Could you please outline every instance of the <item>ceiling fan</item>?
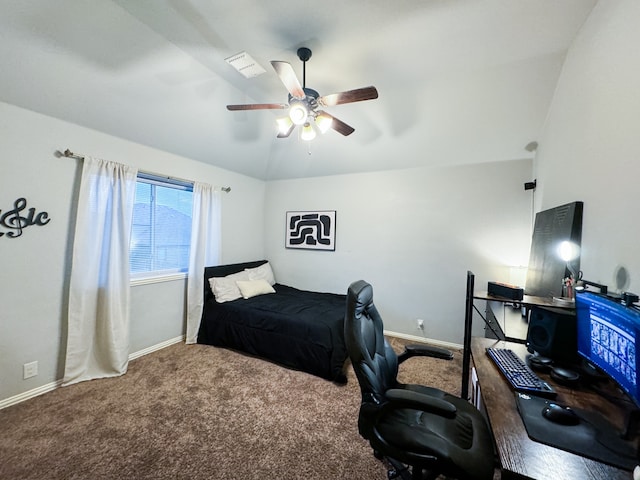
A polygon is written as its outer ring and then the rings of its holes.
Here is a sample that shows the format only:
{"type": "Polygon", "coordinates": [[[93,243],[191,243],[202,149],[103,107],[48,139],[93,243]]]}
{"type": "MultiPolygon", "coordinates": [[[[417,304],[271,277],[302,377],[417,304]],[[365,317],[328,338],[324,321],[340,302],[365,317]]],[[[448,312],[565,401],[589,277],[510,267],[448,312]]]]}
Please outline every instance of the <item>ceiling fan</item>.
{"type": "Polygon", "coordinates": [[[303,81],[301,85],[290,63],[282,61],[271,61],[272,66],[289,93],[288,98],[288,104],[282,103],[252,104],[227,105],[227,109],[231,111],[270,109],[289,109],[288,116],[277,119],[279,129],[278,138],[287,138],[299,124],[302,128],[301,139],[306,140],[312,140],[316,135],[313,124],[324,134],[330,127],[344,136],[353,134],[354,128],[324,111],[320,107],[327,107],[379,98],[375,87],[371,86],[328,95],[322,96],[315,90],[306,87],[306,63],[310,58],[312,54],[310,49],[304,47],[297,49],[297,55],[303,63],[303,81]]]}

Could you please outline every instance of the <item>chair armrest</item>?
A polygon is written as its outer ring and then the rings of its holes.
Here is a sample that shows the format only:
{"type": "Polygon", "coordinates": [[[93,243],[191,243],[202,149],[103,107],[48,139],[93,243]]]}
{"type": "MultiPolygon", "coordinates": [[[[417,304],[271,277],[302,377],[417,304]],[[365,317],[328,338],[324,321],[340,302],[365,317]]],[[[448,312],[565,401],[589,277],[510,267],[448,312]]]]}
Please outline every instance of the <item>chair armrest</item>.
{"type": "Polygon", "coordinates": [[[389,408],[410,408],[436,414],[448,418],[455,418],[458,409],[451,403],[444,400],[432,397],[412,390],[396,389],[390,389],[385,392],[386,399],[390,402],[389,408]]]}
{"type": "Polygon", "coordinates": [[[398,362],[401,363],[410,358],[416,356],[426,356],[448,360],[453,360],[453,353],[449,350],[437,347],[425,345],[407,345],[402,353],[398,357],[398,362]]]}

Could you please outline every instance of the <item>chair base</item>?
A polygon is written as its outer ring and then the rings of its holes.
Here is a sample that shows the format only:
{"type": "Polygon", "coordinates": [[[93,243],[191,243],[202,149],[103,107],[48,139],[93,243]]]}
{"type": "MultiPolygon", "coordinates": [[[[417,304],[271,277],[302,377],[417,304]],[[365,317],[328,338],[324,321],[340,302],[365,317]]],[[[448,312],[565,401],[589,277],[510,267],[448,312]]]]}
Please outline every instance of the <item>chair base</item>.
{"type": "Polygon", "coordinates": [[[387,466],[387,476],[389,480],[399,479],[404,480],[435,480],[440,474],[436,472],[431,472],[424,470],[418,470],[413,467],[406,465],[401,462],[389,457],[385,457],[377,451],[374,451],[374,456],[385,463],[387,466]]]}

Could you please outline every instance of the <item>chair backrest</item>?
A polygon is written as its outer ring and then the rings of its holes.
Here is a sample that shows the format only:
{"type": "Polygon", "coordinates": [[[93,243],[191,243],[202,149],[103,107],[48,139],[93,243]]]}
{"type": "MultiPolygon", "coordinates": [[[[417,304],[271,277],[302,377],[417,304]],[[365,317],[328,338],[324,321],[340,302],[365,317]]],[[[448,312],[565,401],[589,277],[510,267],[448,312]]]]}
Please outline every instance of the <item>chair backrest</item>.
{"type": "Polygon", "coordinates": [[[383,332],[383,322],[373,302],[373,287],[362,279],[349,285],[347,296],[347,303],[345,319],[345,340],[349,356],[360,385],[363,402],[373,402],[380,405],[384,400],[386,391],[397,385],[398,359],[396,354],[385,338],[383,332]]]}

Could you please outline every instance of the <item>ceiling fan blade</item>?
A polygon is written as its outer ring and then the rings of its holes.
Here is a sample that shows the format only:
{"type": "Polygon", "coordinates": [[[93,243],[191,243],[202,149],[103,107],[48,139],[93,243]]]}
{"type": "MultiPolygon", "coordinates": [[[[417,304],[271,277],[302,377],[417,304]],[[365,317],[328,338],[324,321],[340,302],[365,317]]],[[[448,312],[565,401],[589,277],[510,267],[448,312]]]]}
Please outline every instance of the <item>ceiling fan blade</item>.
{"type": "Polygon", "coordinates": [[[332,122],[330,127],[342,135],[347,136],[354,132],[355,130],[354,128],[333,116],[321,110],[321,113],[326,116],[331,118],[332,122]]]}
{"type": "Polygon", "coordinates": [[[287,104],[273,103],[267,104],[247,104],[231,105],[227,105],[227,109],[231,111],[248,110],[273,109],[285,109],[289,107],[287,104]]]}
{"type": "Polygon", "coordinates": [[[376,88],[372,86],[356,89],[339,93],[331,94],[318,98],[318,104],[325,107],[362,101],[374,99],[378,98],[378,93],[376,88]]]}
{"type": "Polygon", "coordinates": [[[285,138],[289,137],[291,133],[292,133],[296,126],[295,124],[292,124],[286,132],[279,132],[277,136],[277,138],[285,138]]]}
{"type": "Polygon", "coordinates": [[[288,62],[280,61],[270,61],[273,67],[288,91],[292,96],[298,99],[303,99],[307,97],[292,67],[288,62]]]}

